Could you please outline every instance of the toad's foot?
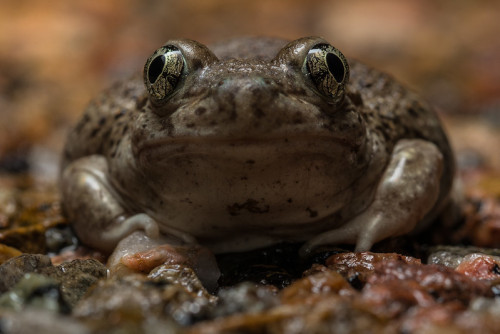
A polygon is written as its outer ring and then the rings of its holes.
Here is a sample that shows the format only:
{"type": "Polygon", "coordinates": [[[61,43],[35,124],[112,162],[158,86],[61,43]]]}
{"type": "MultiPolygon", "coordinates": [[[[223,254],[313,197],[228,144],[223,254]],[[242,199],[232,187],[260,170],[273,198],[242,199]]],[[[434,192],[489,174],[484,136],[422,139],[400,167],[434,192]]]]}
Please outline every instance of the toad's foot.
{"type": "Polygon", "coordinates": [[[374,199],[370,206],[360,214],[344,224],[342,227],[325,232],[306,243],[301,250],[301,255],[306,255],[318,246],[326,244],[356,243],[356,251],[367,251],[377,242],[388,237],[401,235],[412,231],[415,227],[433,208],[438,198],[440,181],[442,171],[443,159],[441,153],[435,145],[427,141],[414,139],[416,140],[401,140],[394,149],[392,158],[376,191],[374,199]]]}
{"type": "Polygon", "coordinates": [[[137,272],[148,273],[153,269],[163,264],[187,266],[193,270],[205,287],[209,290],[213,290],[217,287],[217,283],[220,273],[214,255],[206,248],[196,244],[186,245],[180,245],[181,242],[176,238],[172,238],[167,236],[161,236],[157,238],[151,238],[142,231],[136,231],[121,241],[117,246],[115,250],[108,260],[108,265],[111,275],[122,275],[131,272],[137,272]]]}

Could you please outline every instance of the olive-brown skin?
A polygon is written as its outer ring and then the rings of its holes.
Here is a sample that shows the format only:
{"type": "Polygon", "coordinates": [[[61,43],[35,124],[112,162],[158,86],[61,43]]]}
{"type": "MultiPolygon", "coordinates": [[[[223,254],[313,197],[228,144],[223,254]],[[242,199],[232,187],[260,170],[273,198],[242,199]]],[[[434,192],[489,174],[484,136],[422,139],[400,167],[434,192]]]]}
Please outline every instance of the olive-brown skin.
{"type": "Polygon", "coordinates": [[[315,45],[328,42],[316,37],[308,37],[291,42],[270,38],[243,38],[216,45],[210,49],[194,41],[184,40],[168,41],[181,51],[185,61],[182,75],[171,93],[164,100],[150,97],[140,76],[117,84],[92,101],[82,118],[69,135],[64,151],[62,179],[63,206],[82,242],[110,252],[122,238],[139,229],[154,238],[169,236],[186,243],[199,243],[217,252],[248,250],[283,241],[307,241],[304,251],[323,243],[354,243],[359,251],[368,249],[377,241],[425,226],[445,204],[452,184],[454,169],[453,155],[439,120],[431,108],[389,76],[350,59],[350,78],[340,99],[334,101],[317,88],[304,64],[309,50],[315,45]]]}

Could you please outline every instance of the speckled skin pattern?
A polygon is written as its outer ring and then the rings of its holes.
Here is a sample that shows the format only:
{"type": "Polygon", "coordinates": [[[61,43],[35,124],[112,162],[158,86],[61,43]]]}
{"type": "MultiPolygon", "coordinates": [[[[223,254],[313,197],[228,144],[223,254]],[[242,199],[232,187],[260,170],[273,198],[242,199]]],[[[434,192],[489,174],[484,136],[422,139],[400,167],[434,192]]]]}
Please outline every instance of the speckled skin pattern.
{"type": "Polygon", "coordinates": [[[413,93],[404,88],[389,76],[350,59],[350,79],[341,103],[333,103],[319,92],[304,68],[304,60],[310,47],[326,41],[314,36],[290,42],[269,38],[243,38],[216,45],[209,49],[194,41],[178,40],[168,42],[181,50],[185,60],[184,73],[171,96],[162,103],[151,101],[140,76],[118,83],[91,102],[80,121],[69,134],[64,151],[61,180],[64,210],[80,239],[87,244],[109,253],[123,237],[138,229],[153,237],[171,235],[186,243],[199,243],[217,252],[248,250],[286,240],[305,241],[304,252],[324,243],[353,243],[359,251],[368,249],[377,241],[424,227],[444,205],[451,187],[454,171],[453,155],[440,123],[433,111],[413,93]]]}

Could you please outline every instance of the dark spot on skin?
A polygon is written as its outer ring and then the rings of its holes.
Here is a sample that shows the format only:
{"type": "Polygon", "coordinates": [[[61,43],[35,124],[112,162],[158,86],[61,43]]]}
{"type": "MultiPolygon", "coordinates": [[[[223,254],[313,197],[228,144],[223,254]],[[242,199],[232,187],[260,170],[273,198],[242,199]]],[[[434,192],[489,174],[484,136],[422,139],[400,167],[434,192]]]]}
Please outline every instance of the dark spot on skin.
{"type": "Polygon", "coordinates": [[[245,162],[248,164],[253,164],[256,162],[254,160],[250,159],[245,162]]]}
{"type": "Polygon", "coordinates": [[[70,150],[64,150],[63,154],[65,159],[66,160],[70,160],[71,154],[69,151],[70,150]]]}
{"type": "Polygon", "coordinates": [[[306,211],[309,213],[309,217],[312,218],[316,217],[318,216],[318,212],[314,210],[313,210],[308,207],[307,209],[306,207],[306,211]]]}
{"type": "Polygon", "coordinates": [[[183,198],[185,199],[181,199],[180,201],[181,203],[185,203],[192,204],[193,203],[191,199],[189,198],[183,198]]]}
{"type": "Polygon", "coordinates": [[[107,142],[111,133],[111,129],[109,129],[103,134],[102,138],[102,142],[107,142]]]}
{"type": "Polygon", "coordinates": [[[247,178],[249,177],[244,176],[243,176],[239,179],[244,181],[249,179],[247,178]]]}
{"type": "Polygon", "coordinates": [[[146,96],[142,96],[144,97],[137,99],[136,104],[136,108],[134,109],[138,110],[141,110],[146,104],[148,100],[146,96]]]}
{"type": "Polygon", "coordinates": [[[203,65],[200,59],[192,59],[192,65],[193,69],[197,69],[202,67],[203,65]]]}
{"type": "Polygon", "coordinates": [[[90,121],[90,118],[88,114],[85,114],[82,119],[78,123],[75,129],[77,132],[81,132],[81,131],[86,124],[90,121]]]}
{"type": "Polygon", "coordinates": [[[244,203],[238,204],[240,203],[235,203],[227,206],[227,210],[228,212],[231,216],[235,216],[239,215],[242,211],[247,211],[251,213],[259,214],[268,213],[270,209],[269,205],[263,205],[261,204],[257,201],[253,199],[247,199],[244,203]]]}
{"type": "Polygon", "coordinates": [[[295,114],[293,120],[293,124],[302,124],[304,122],[301,114],[300,113],[296,113],[298,114],[295,114]]]}
{"type": "Polygon", "coordinates": [[[253,113],[256,118],[261,118],[265,116],[265,112],[258,106],[253,106],[253,113]]]}
{"type": "Polygon", "coordinates": [[[195,113],[197,116],[201,116],[202,115],[206,112],[206,108],[202,107],[198,107],[195,111],[195,113]]]}
{"type": "Polygon", "coordinates": [[[383,136],[385,140],[386,141],[390,141],[390,137],[388,133],[384,127],[380,125],[377,125],[375,129],[380,132],[383,136]]]}
{"type": "Polygon", "coordinates": [[[164,119],[163,118],[160,122],[162,129],[163,130],[167,132],[167,134],[171,134],[174,129],[174,127],[170,118],[171,117],[164,119]]]}
{"type": "Polygon", "coordinates": [[[117,120],[122,117],[122,116],[126,114],[126,110],[124,109],[121,110],[121,111],[116,114],[115,113],[114,119],[117,120]]]}
{"type": "Polygon", "coordinates": [[[91,131],[90,136],[92,138],[94,138],[96,136],[100,129],[99,128],[95,128],[91,131]]]}
{"type": "Polygon", "coordinates": [[[361,96],[362,95],[357,92],[350,92],[349,91],[348,96],[353,104],[357,106],[361,106],[363,103],[363,101],[361,96]]]}
{"type": "Polygon", "coordinates": [[[419,116],[417,111],[413,108],[409,108],[408,111],[408,112],[410,115],[411,116],[415,118],[419,118],[417,117],[419,116]]]}
{"type": "Polygon", "coordinates": [[[233,108],[230,114],[229,120],[231,121],[235,121],[236,120],[238,115],[235,109],[236,108],[233,108]]]}
{"type": "Polygon", "coordinates": [[[288,198],[287,201],[288,203],[292,203],[293,202],[292,198],[288,198]]]}

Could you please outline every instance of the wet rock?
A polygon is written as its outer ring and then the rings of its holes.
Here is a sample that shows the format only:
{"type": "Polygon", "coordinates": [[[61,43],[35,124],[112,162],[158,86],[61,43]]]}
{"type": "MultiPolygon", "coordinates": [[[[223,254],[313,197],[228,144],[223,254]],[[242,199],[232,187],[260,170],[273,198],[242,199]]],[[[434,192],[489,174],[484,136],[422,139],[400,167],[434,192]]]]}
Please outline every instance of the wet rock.
{"type": "Polygon", "coordinates": [[[256,313],[240,313],[199,323],[188,330],[189,334],[222,333],[337,333],[396,333],[396,330],[390,330],[384,321],[361,304],[356,304],[347,298],[333,293],[322,294],[322,298],[317,298],[313,303],[311,299],[307,302],[295,302],[291,304],[282,304],[268,310],[256,313]]]}
{"type": "Polygon", "coordinates": [[[500,303],[498,299],[482,298],[478,298],[473,301],[468,309],[464,311],[463,309],[457,308],[457,304],[449,304],[436,305],[430,308],[413,308],[401,321],[400,328],[402,332],[411,333],[466,333],[497,334],[500,327],[499,308],[500,303]]]}
{"type": "Polygon", "coordinates": [[[461,263],[457,266],[456,271],[461,273],[467,276],[472,277],[483,280],[495,280],[500,282],[500,257],[496,257],[482,254],[475,253],[467,255],[462,259],[461,263]]]}
{"type": "MultiPolygon", "coordinates": [[[[465,225],[463,233],[467,235],[468,241],[474,245],[481,247],[485,247],[500,248],[500,198],[496,195],[487,195],[481,194],[481,197],[471,198],[465,207],[465,225]]],[[[491,180],[485,180],[484,184],[493,184],[492,188],[495,189],[495,184],[500,184],[500,178],[497,174],[495,178],[491,176],[491,180]]]]}
{"type": "Polygon", "coordinates": [[[52,253],[56,253],[63,248],[70,246],[76,246],[77,242],[77,239],[70,227],[66,225],[62,225],[47,229],[45,232],[45,239],[47,250],[47,252],[52,253]]]}
{"type": "Polygon", "coordinates": [[[17,203],[15,199],[15,190],[8,187],[4,187],[0,182],[0,228],[7,228],[12,217],[15,213],[17,209],[17,203]]]}
{"type": "Polygon", "coordinates": [[[0,333],[11,334],[39,333],[62,334],[72,333],[73,334],[89,334],[91,333],[90,329],[86,327],[81,323],[69,317],[60,315],[47,311],[36,309],[27,309],[22,312],[2,311],[0,314],[0,333]]]}
{"type": "Polygon", "coordinates": [[[9,179],[4,179],[0,178],[0,243],[16,248],[25,253],[44,253],[47,251],[45,234],[47,229],[67,224],[62,216],[58,198],[57,188],[55,184],[36,184],[33,178],[26,174],[23,174],[9,179]]]}
{"type": "Polygon", "coordinates": [[[45,233],[46,227],[40,224],[29,226],[12,228],[8,230],[0,232],[0,242],[16,248],[25,253],[46,253],[45,238],[45,233]]]}
{"type": "Polygon", "coordinates": [[[181,265],[173,265],[163,264],[152,270],[147,277],[150,280],[158,284],[164,284],[180,285],[188,292],[194,295],[203,297],[209,299],[215,298],[207,292],[199,279],[193,270],[189,267],[181,265]]]}
{"type": "Polygon", "coordinates": [[[465,307],[474,299],[478,297],[494,297],[490,287],[486,282],[475,280],[446,267],[436,265],[402,264],[396,261],[387,261],[376,266],[373,274],[368,279],[362,292],[365,299],[384,312],[393,315],[402,311],[411,306],[416,305],[425,307],[433,305],[434,303],[459,302],[465,307]],[[398,301],[401,306],[396,310],[391,310],[398,301]],[[387,305],[390,309],[383,310],[387,305]]]}
{"type": "Polygon", "coordinates": [[[11,259],[6,262],[0,266],[0,277],[3,279],[0,279],[0,293],[6,292],[8,290],[12,287],[27,273],[35,272],[36,270],[52,266],[51,262],[49,257],[45,255],[33,254],[24,254],[22,255],[11,259]]]}
{"type": "MultiPolygon", "coordinates": [[[[277,333],[297,334],[302,333],[378,333],[383,334],[397,333],[396,329],[391,327],[382,319],[361,304],[357,304],[338,296],[329,296],[319,300],[313,304],[295,304],[294,314],[274,323],[270,323],[268,327],[272,332],[277,333]]],[[[286,306],[282,306],[282,312],[286,311],[286,306]]]]}
{"type": "Polygon", "coordinates": [[[0,266],[0,277],[3,277],[0,281],[0,292],[4,292],[10,289],[16,284],[28,273],[37,273],[51,278],[59,284],[64,301],[70,306],[74,306],[81,297],[97,280],[106,276],[106,269],[104,265],[97,261],[92,259],[86,260],[75,260],[71,262],[64,263],[58,266],[52,266],[51,262],[49,257],[44,255],[24,254],[16,258],[10,260],[0,266]]]}
{"type": "Polygon", "coordinates": [[[185,325],[191,324],[208,316],[217,299],[216,297],[208,293],[195,273],[191,268],[181,265],[169,265],[165,264],[156,268],[149,274],[147,278],[159,286],[169,286],[165,290],[164,298],[167,303],[165,309],[166,313],[171,315],[178,324],[185,325]]]}
{"type": "Polygon", "coordinates": [[[17,311],[21,311],[28,307],[40,309],[58,313],[68,313],[70,309],[69,305],[63,299],[58,282],[55,280],[43,275],[32,273],[23,275],[25,276],[9,291],[0,296],[0,307],[12,309],[17,311]]]}
{"type": "Polygon", "coordinates": [[[22,254],[22,252],[15,248],[7,246],[7,245],[0,244],[0,264],[2,264],[6,262],[8,260],[14,257],[18,256],[22,254]]]}
{"type": "Polygon", "coordinates": [[[96,260],[92,259],[80,260],[78,259],[73,261],[63,263],[58,266],[52,266],[38,269],[37,272],[53,279],[59,283],[62,295],[62,296],[66,303],[71,307],[75,306],[76,304],[87,291],[92,286],[100,279],[105,278],[107,273],[106,267],[103,264],[96,260]]]}
{"type": "MultiPolygon", "coordinates": [[[[428,333],[432,334],[447,333],[465,333],[463,327],[457,325],[457,319],[464,315],[463,306],[459,303],[453,303],[439,304],[437,303],[428,307],[414,307],[408,310],[409,311],[400,318],[398,322],[398,333],[428,333]]],[[[481,331],[480,331],[476,333],[486,333],[481,331]]]]}
{"type": "Polygon", "coordinates": [[[427,263],[432,264],[437,264],[446,266],[454,269],[458,267],[465,257],[472,254],[479,254],[495,256],[496,257],[500,257],[500,249],[484,248],[475,247],[445,246],[440,246],[431,248],[428,256],[427,263]]]}
{"type": "Polygon", "coordinates": [[[487,313],[492,315],[500,319],[500,298],[496,298],[492,299],[488,298],[476,298],[470,305],[469,310],[472,311],[482,313],[487,313]]]}
{"type": "Polygon", "coordinates": [[[69,262],[78,259],[93,259],[97,260],[102,263],[106,263],[107,257],[102,253],[96,250],[91,249],[83,245],[80,245],[76,247],[69,247],[63,250],[56,255],[52,256],[51,257],[52,262],[55,266],[61,264],[65,262],[69,262]]]}
{"type": "Polygon", "coordinates": [[[176,327],[180,325],[185,326],[204,316],[213,305],[216,299],[205,291],[191,269],[180,266],[173,266],[163,265],[153,271],[148,277],[138,274],[120,277],[115,276],[107,280],[101,280],[89,294],[74,308],[74,316],[100,324],[104,323],[111,319],[117,324],[129,323],[131,327],[138,328],[144,322],[164,320],[176,327]]]}
{"type": "Polygon", "coordinates": [[[394,253],[380,253],[364,252],[358,253],[350,252],[348,253],[342,253],[333,255],[326,260],[325,264],[328,268],[338,272],[343,276],[357,288],[360,288],[366,281],[375,269],[375,266],[379,263],[383,263],[387,261],[395,261],[402,265],[411,263],[412,264],[419,265],[421,261],[415,258],[394,253]]]}
{"type": "Polygon", "coordinates": [[[351,296],[355,295],[355,291],[342,275],[334,271],[325,268],[324,271],[307,276],[302,279],[295,282],[281,292],[281,300],[283,304],[308,303],[314,303],[315,300],[323,298],[326,295],[334,295],[351,296]]]}
{"type": "Polygon", "coordinates": [[[269,309],[279,304],[279,300],[276,289],[269,286],[259,285],[249,282],[244,282],[232,287],[227,287],[220,290],[218,294],[218,299],[217,306],[210,316],[216,318],[239,313],[258,313],[269,309]]]}

